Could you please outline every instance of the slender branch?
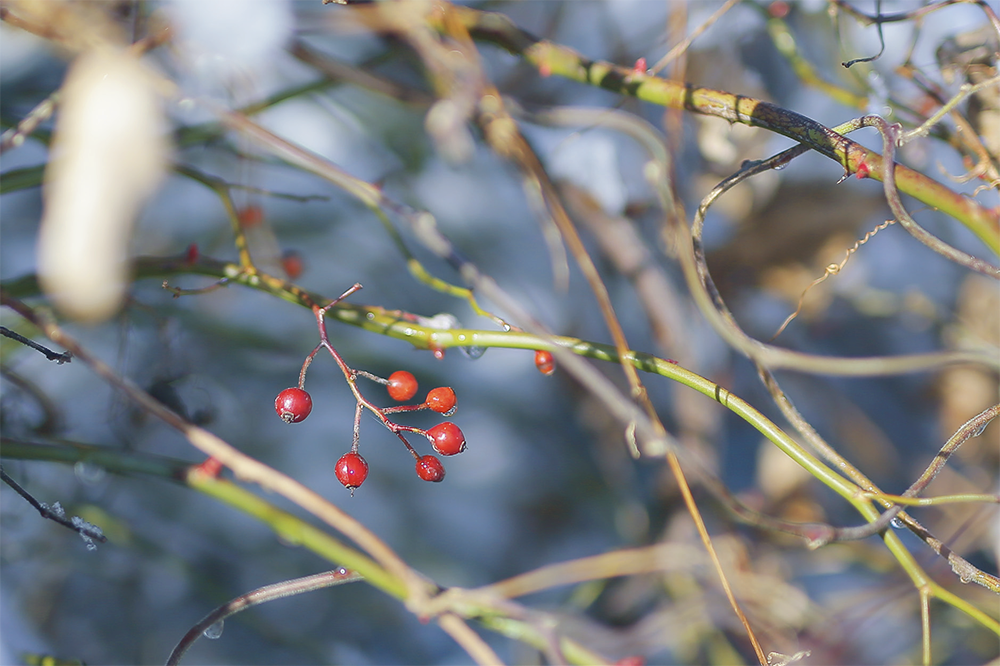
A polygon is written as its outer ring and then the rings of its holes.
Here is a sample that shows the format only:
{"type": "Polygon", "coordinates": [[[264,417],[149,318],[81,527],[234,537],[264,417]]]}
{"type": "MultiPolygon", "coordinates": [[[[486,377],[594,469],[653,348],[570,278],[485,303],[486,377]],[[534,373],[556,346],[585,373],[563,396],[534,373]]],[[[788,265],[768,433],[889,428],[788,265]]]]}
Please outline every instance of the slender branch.
{"type": "Polygon", "coordinates": [[[924,245],[960,265],[993,278],[1000,279],[1000,267],[995,267],[980,259],[955,248],[928,232],[911,218],[902,204],[896,182],[896,169],[893,161],[896,147],[900,137],[900,125],[890,124],[878,115],[868,115],[859,120],[862,126],[878,128],[883,140],[882,181],[886,199],[899,224],[924,245]]]}
{"type": "Polygon", "coordinates": [[[342,567],[330,571],[285,581],[255,589],[233,599],[212,611],[190,629],[173,649],[166,662],[166,666],[176,666],[191,646],[214,625],[221,627],[221,623],[226,619],[242,611],[266,602],[363,579],[361,575],[342,567]]]}
{"type": "Polygon", "coordinates": [[[0,334],[21,343],[38,351],[44,355],[47,360],[54,361],[59,365],[66,363],[71,362],[73,355],[69,352],[57,353],[52,351],[46,347],[27,338],[5,327],[0,326],[0,334]]]}
{"type": "MultiPolygon", "coordinates": [[[[882,157],[809,118],[777,106],[747,97],[654,77],[606,62],[590,60],[572,49],[549,41],[539,39],[518,27],[506,16],[465,8],[455,8],[473,37],[492,42],[523,58],[548,75],[556,75],[671,108],[723,118],[729,121],[767,129],[802,143],[833,160],[853,174],[862,162],[868,165],[874,177],[881,179],[882,157]]],[[[899,190],[955,218],[970,229],[996,254],[1000,254],[1000,214],[904,166],[897,166],[895,175],[899,190]]]]}
{"type": "Polygon", "coordinates": [[[0,479],[15,491],[40,513],[43,518],[53,521],[81,535],[91,548],[93,540],[102,543],[107,542],[107,538],[98,528],[75,516],[71,519],[65,518],[65,512],[58,502],[50,508],[47,504],[41,503],[4,472],[0,465],[0,479]]]}

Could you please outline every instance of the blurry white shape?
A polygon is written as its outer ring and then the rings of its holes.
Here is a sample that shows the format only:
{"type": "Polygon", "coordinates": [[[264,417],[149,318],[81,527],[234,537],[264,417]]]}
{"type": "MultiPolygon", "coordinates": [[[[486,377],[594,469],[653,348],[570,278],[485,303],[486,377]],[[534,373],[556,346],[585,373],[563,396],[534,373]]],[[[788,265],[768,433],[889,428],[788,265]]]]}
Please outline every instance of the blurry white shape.
{"type": "Polygon", "coordinates": [[[124,51],[97,47],[77,58],[66,76],[44,187],[44,208],[38,247],[39,278],[43,289],[64,315],[81,321],[100,322],[115,314],[123,300],[127,281],[127,254],[132,226],[140,205],[154,190],[161,177],[168,151],[163,118],[154,77],[133,57],[124,51]]]}
{"type": "Polygon", "coordinates": [[[439,313],[429,318],[419,317],[420,323],[424,326],[438,330],[445,330],[462,328],[461,323],[455,315],[450,313],[439,313]]]}
{"type": "Polygon", "coordinates": [[[271,72],[294,28],[294,19],[289,2],[285,0],[215,0],[209,2],[183,0],[166,4],[165,8],[177,35],[178,53],[190,68],[202,92],[217,93],[223,92],[236,93],[237,103],[253,92],[253,79],[271,72]]]}
{"type": "Polygon", "coordinates": [[[624,210],[627,199],[627,191],[619,169],[617,148],[612,139],[606,136],[588,131],[582,134],[576,135],[558,147],[551,162],[551,172],[553,176],[567,180],[585,189],[599,202],[607,214],[621,214],[624,210]]]}
{"type": "Polygon", "coordinates": [[[93,485],[100,483],[106,478],[106,470],[101,466],[90,462],[80,461],[74,465],[74,471],[77,477],[82,481],[88,484],[93,485]]]}

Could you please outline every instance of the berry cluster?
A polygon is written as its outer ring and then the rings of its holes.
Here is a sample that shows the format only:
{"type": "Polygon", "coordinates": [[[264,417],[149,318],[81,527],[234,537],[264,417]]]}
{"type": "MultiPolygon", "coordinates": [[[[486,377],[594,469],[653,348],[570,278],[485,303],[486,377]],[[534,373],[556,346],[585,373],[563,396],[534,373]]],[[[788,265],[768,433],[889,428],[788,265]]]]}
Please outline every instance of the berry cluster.
{"type": "Polygon", "coordinates": [[[363,377],[385,385],[390,398],[398,402],[408,401],[418,393],[418,383],[413,374],[404,370],[393,372],[387,380],[363,371],[350,368],[329,341],[324,318],[327,311],[334,305],[361,288],[357,283],[337,299],[322,308],[314,305],[313,310],[319,328],[320,342],[306,358],[300,372],[298,386],[285,389],[279,393],[275,401],[275,411],[285,423],[300,423],[312,412],[312,398],[303,388],[308,367],[321,349],[326,349],[341,369],[357,401],[352,449],[340,457],[335,466],[335,474],[339,482],[351,491],[361,486],[368,476],[368,463],[359,453],[360,426],[362,411],[368,408],[384,426],[399,437],[416,462],[415,468],[419,479],[431,482],[441,482],[445,475],[444,466],[435,455],[421,455],[408,443],[404,433],[409,432],[426,437],[434,451],[443,456],[455,455],[465,450],[466,442],[462,431],[452,422],[446,421],[426,430],[396,423],[389,419],[390,414],[428,409],[449,417],[457,410],[457,396],[451,387],[440,387],[430,390],[422,403],[381,408],[373,404],[362,395],[357,386],[357,377],[363,377]]]}

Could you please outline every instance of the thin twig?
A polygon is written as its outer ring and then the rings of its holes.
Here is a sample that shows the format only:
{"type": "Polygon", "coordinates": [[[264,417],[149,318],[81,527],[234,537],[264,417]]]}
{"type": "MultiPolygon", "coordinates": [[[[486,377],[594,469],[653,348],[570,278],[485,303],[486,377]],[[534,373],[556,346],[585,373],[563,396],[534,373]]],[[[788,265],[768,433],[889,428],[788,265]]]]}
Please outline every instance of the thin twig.
{"type": "Polygon", "coordinates": [[[4,336],[12,339],[36,350],[45,355],[46,359],[60,364],[71,362],[72,358],[72,352],[55,353],[46,347],[27,338],[5,327],[0,326],[0,333],[4,336]]]}
{"type": "Polygon", "coordinates": [[[218,625],[221,633],[221,623],[230,616],[266,602],[363,579],[360,575],[342,567],[333,570],[265,586],[239,596],[212,611],[190,629],[173,649],[166,662],[166,666],[176,666],[191,646],[213,625],[218,625]]]}
{"type": "Polygon", "coordinates": [[[4,472],[0,465],[0,479],[13,489],[33,507],[38,511],[43,518],[53,521],[81,535],[91,546],[90,541],[107,542],[107,537],[96,527],[76,517],[72,519],[67,519],[63,510],[57,503],[50,508],[47,504],[41,503],[4,472]]]}

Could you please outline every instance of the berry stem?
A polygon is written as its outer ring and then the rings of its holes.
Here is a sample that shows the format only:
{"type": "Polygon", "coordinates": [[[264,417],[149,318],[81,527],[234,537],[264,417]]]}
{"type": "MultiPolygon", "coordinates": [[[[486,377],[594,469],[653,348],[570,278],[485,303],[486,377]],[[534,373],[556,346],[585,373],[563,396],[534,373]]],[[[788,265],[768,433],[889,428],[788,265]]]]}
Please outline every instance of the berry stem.
{"type": "Polygon", "coordinates": [[[358,453],[359,448],[361,416],[363,411],[360,401],[356,406],[356,410],[354,420],[352,446],[351,451],[354,453],[358,453]]]}
{"type": "Polygon", "coordinates": [[[322,348],[322,343],[315,347],[305,360],[300,371],[298,384],[298,388],[303,389],[307,370],[311,364],[319,350],[322,348]]]}
{"type": "MultiPolygon", "coordinates": [[[[355,285],[342,296],[323,308],[314,305],[313,311],[316,318],[321,342],[306,361],[311,362],[312,358],[320,348],[326,349],[334,359],[341,370],[357,402],[357,409],[355,419],[354,439],[351,450],[356,452],[359,440],[360,424],[360,416],[362,409],[367,409],[388,429],[399,437],[415,459],[419,459],[419,455],[401,433],[405,431],[412,431],[427,436],[423,430],[393,423],[388,419],[383,410],[366,399],[359,391],[356,380],[360,372],[349,367],[330,342],[325,321],[325,314],[328,308],[357,289],[361,285],[355,285]]],[[[306,364],[303,368],[303,375],[305,370],[306,364]]]]}
{"type": "Polygon", "coordinates": [[[427,405],[423,402],[422,404],[405,405],[401,405],[386,407],[380,410],[385,414],[389,414],[403,412],[418,411],[427,409],[427,405]]]}
{"type": "Polygon", "coordinates": [[[383,378],[376,375],[375,374],[360,370],[355,370],[356,375],[359,376],[364,377],[382,385],[388,385],[388,379],[383,378]]]}
{"type": "Polygon", "coordinates": [[[355,283],[355,284],[338,297],[322,308],[319,309],[324,313],[326,312],[335,305],[354,293],[362,289],[362,285],[359,283],[355,283]]]}

